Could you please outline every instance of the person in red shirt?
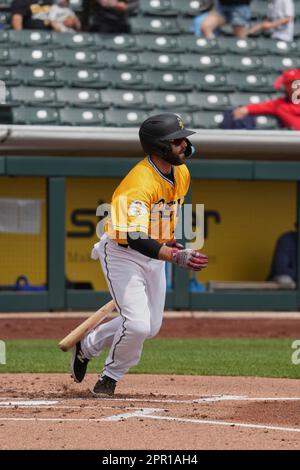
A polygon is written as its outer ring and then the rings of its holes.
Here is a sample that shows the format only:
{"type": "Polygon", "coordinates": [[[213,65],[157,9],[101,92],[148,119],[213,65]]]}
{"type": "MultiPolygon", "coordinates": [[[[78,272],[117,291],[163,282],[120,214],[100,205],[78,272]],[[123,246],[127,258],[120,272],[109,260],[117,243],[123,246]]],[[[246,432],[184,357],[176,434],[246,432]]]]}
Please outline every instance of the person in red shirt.
{"type": "Polygon", "coordinates": [[[233,110],[233,118],[236,120],[244,118],[249,115],[255,116],[256,115],[271,115],[278,118],[283,127],[293,130],[300,130],[300,69],[288,69],[283,72],[281,76],[276,79],[274,83],[274,88],[278,90],[284,87],[285,91],[285,96],[277,99],[271,100],[258,104],[249,104],[245,106],[241,106],[233,110]]]}

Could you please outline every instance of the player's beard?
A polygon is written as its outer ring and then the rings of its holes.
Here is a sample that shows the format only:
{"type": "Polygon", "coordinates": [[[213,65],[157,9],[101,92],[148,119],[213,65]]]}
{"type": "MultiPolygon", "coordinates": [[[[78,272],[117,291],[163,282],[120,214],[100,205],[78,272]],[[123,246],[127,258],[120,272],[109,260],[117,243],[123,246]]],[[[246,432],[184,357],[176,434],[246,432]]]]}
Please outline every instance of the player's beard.
{"type": "Polygon", "coordinates": [[[185,163],[186,158],[184,154],[185,153],[181,153],[182,157],[180,156],[176,156],[172,154],[167,154],[169,155],[164,156],[164,160],[171,164],[171,165],[178,166],[179,166],[185,163]]]}

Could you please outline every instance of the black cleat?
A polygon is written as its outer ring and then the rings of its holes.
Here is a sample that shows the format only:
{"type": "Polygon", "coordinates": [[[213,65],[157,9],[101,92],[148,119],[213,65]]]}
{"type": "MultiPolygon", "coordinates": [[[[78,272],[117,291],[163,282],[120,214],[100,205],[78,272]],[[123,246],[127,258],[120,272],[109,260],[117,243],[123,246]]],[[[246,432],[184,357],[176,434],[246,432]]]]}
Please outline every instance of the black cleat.
{"type": "Polygon", "coordinates": [[[99,379],[96,383],[92,391],[93,396],[97,398],[103,398],[110,397],[115,394],[114,393],[117,382],[117,381],[105,375],[99,379]]]}
{"type": "Polygon", "coordinates": [[[80,341],[74,346],[70,364],[71,374],[71,375],[75,382],[80,383],[84,379],[86,372],[89,359],[85,358],[81,349],[81,345],[80,341]]]}

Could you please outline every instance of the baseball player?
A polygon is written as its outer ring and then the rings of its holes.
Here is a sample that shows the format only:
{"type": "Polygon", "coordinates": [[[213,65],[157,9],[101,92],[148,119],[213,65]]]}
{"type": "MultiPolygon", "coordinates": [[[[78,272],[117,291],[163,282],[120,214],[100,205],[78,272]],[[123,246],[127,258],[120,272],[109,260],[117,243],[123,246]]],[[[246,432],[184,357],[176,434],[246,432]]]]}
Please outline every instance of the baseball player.
{"type": "Polygon", "coordinates": [[[156,335],[161,327],[165,301],[166,284],[165,277],[165,262],[173,263],[183,268],[198,271],[207,266],[207,257],[197,251],[186,249],[174,240],[174,232],[179,210],[189,189],[190,177],[185,161],[195,151],[187,137],[195,133],[185,127],[180,116],[172,113],[165,113],[148,118],[142,124],[139,131],[140,142],[146,156],[133,168],[121,182],[113,194],[111,208],[111,215],[100,241],[93,246],[92,259],[99,259],[111,294],[120,315],[107,323],[101,324],[87,334],[74,348],[71,360],[71,373],[76,383],[84,380],[89,360],[99,355],[105,348],[109,348],[103,371],[92,391],[93,396],[99,398],[113,396],[117,383],[128,370],[139,362],[144,341],[156,335]]]}

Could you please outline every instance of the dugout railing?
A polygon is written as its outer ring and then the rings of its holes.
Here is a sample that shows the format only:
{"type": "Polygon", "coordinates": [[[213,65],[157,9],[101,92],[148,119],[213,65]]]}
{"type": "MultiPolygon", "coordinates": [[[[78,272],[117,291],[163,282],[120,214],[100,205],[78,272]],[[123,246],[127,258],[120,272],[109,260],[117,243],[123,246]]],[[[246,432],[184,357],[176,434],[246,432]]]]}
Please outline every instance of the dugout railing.
{"type": "MultiPolygon", "coordinates": [[[[66,310],[70,309],[79,310],[96,309],[110,299],[108,292],[67,289],[65,279],[65,248],[66,178],[71,176],[82,177],[120,177],[125,175],[139,159],[99,157],[51,157],[1,156],[0,161],[0,185],[2,176],[18,176],[45,177],[47,181],[47,290],[40,292],[20,292],[0,291],[0,311],[25,311],[66,310]]],[[[166,307],[181,310],[291,310],[298,310],[300,305],[300,284],[296,289],[272,291],[258,290],[254,291],[232,290],[225,292],[189,292],[189,272],[175,268],[173,289],[167,292],[166,307]]],[[[297,181],[297,214],[298,234],[300,232],[300,162],[286,162],[226,160],[209,160],[194,160],[189,163],[194,180],[230,180],[253,181],[297,181]]],[[[300,267],[300,260],[298,260],[298,272],[300,267]]],[[[297,246],[300,248],[300,238],[297,246]]]]}

